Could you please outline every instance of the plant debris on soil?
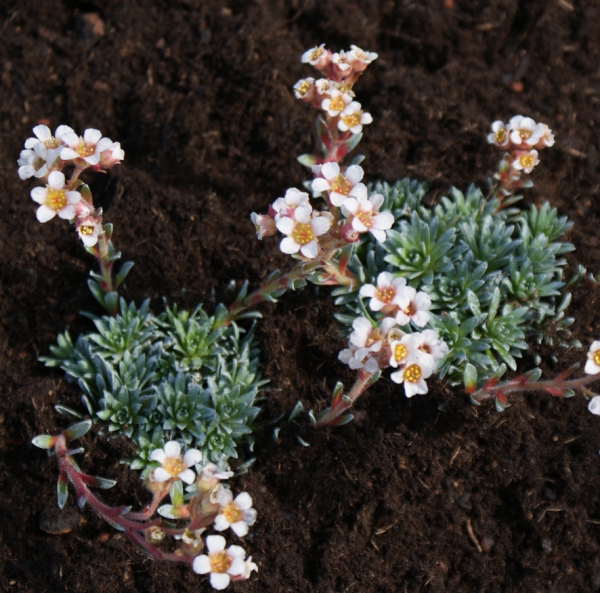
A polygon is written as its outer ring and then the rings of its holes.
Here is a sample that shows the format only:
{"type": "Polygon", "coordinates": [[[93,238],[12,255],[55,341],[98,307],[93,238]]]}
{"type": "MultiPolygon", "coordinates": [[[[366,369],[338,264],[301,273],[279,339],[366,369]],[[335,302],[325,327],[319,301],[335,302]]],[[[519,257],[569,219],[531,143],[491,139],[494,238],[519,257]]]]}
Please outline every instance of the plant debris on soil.
{"type": "MultiPolygon", "coordinates": [[[[295,157],[312,149],[315,112],[293,98],[292,84],[314,72],[299,60],[304,49],[323,43],[336,52],[355,44],[380,55],[355,87],[357,98],[374,117],[359,146],[367,181],[413,178],[429,182],[432,203],[455,185],[464,191],[471,181],[483,186],[500,156],[485,140],[491,121],[522,114],[547,123],[556,132],[556,146],[544,151],[523,204],[548,202],[576,223],[567,238],[578,248],[569,256],[570,274],[578,262],[599,273],[600,6],[596,0],[419,0],[170,0],[37,0],[5,0],[0,6],[0,323],[0,591],[12,592],[73,591],[163,593],[211,590],[207,580],[182,566],[153,561],[86,508],[77,511],[72,495],[63,514],[56,509],[56,464],[29,443],[36,434],[61,431],[69,422],[53,410],[56,403],[79,407],[79,389],[37,361],[66,327],[75,336],[90,324],[78,311],[102,312],[85,285],[92,260],[64,220],[38,224],[29,192],[35,183],[18,179],[16,160],[33,126],[67,124],[80,133],[92,126],[122,144],[127,158],[106,175],[88,175],[95,200],[115,227],[114,243],[135,266],[121,292],[129,301],[150,298],[156,312],[164,297],[182,307],[230,302],[244,278],[255,288],[274,268],[289,269],[294,262],[279,252],[277,239],[257,241],[249,217],[307,178],[295,157]]],[[[427,395],[406,399],[400,387],[383,378],[358,401],[355,420],[345,427],[314,430],[304,418],[283,422],[276,441],[271,426],[257,433],[256,464],[233,485],[250,493],[260,517],[243,544],[260,571],[230,590],[250,593],[499,592],[592,592],[600,588],[600,420],[588,412],[583,397],[562,400],[543,393],[511,396],[508,410],[499,415],[491,404],[473,407],[463,391],[433,380],[427,395]]],[[[261,419],[266,420],[291,411],[298,400],[317,411],[326,406],[337,379],[350,386],[354,374],[336,359],[344,345],[328,290],[311,287],[259,308],[265,317],[257,325],[263,373],[271,382],[261,419]]],[[[132,452],[127,440],[110,439],[94,430],[82,440],[81,465],[95,474],[119,480],[116,487],[100,494],[110,503],[143,505],[149,498],[136,474],[118,461],[132,452]]],[[[533,345],[519,367],[528,371],[539,353],[546,378],[583,359],[590,342],[600,337],[600,286],[582,281],[567,312],[574,317],[573,334],[585,345],[582,351],[533,345]]]]}

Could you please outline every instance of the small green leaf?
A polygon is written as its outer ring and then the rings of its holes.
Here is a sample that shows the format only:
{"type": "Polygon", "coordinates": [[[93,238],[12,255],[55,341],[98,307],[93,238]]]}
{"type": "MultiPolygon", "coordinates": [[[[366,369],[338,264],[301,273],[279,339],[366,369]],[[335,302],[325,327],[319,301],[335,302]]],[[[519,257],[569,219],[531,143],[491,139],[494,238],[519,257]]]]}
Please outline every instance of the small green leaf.
{"type": "Polygon", "coordinates": [[[57,501],[59,509],[63,509],[66,503],[68,496],[68,482],[67,477],[65,473],[61,472],[58,479],[57,486],[57,501]]]}
{"type": "Polygon", "coordinates": [[[66,430],[62,433],[70,440],[74,440],[79,438],[83,436],[91,429],[92,425],[92,420],[87,420],[73,425],[66,430]]]}
{"type": "Polygon", "coordinates": [[[53,448],[56,441],[57,437],[53,437],[49,435],[38,435],[31,441],[35,446],[44,449],[49,449],[53,448]]]}

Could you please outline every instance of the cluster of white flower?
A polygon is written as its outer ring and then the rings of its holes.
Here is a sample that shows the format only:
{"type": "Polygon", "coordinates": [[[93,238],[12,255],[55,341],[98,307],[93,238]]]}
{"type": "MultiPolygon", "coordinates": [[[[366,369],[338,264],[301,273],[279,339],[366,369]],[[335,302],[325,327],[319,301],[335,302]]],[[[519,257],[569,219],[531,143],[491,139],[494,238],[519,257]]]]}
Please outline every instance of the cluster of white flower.
{"type": "Polygon", "coordinates": [[[518,172],[530,173],[539,162],[539,155],[538,150],[546,147],[550,147],[555,143],[554,135],[548,126],[543,123],[536,123],[532,118],[516,115],[506,124],[501,121],[492,122],[492,131],[487,138],[488,142],[511,153],[511,168],[518,172]]]}
{"type": "MultiPolygon", "coordinates": [[[[174,536],[183,541],[185,552],[195,555],[192,565],[193,570],[198,574],[210,574],[210,583],[213,588],[219,590],[225,589],[231,581],[245,580],[258,569],[251,557],[246,558],[245,550],[239,546],[233,545],[226,549],[226,539],[219,535],[210,535],[206,537],[206,547],[209,554],[197,554],[205,548],[201,536],[206,529],[202,528],[193,531],[187,530],[180,536],[174,536]]],[[[202,491],[213,504],[218,505],[213,527],[217,531],[223,531],[229,528],[239,537],[245,536],[256,520],[257,512],[252,506],[252,499],[248,493],[244,492],[233,498],[231,491],[223,487],[220,481],[231,477],[234,473],[227,471],[220,471],[214,463],[208,463],[202,469],[198,478],[198,489],[202,491]]],[[[179,480],[191,485],[196,479],[196,475],[191,468],[202,461],[202,453],[195,449],[190,449],[182,456],[180,444],[176,441],[170,441],[165,444],[164,449],[154,449],[149,457],[160,464],[148,476],[149,484],[156,483],[162,488],[169,488],[171,484],[179,480]]]]}
{"type": "Polygon", "coordinates": [[[358,241],[361,234],[371,232],[378,242],[386,241],[386,232],[394,224],[394,218],[390,211],[379,212],[385,200],[381,194],[369,195],[367,187],[362,181],[364,173],[360,166],[354,164],[342,169],[338,162],[354,146],[357,134],[361,134],[362,126],[372,122],[370,114],[363,112],[360,103],[354,101],[353,85],[368,65],[377,58],[377,54],[363,51],[355,45],[347,52],[332,53],[322,45],[303,53],[302,62],[311,64],[328,77],[316,81],[312,78],[303,79],[294,86],[295,94],[326,114],[326,120],[321,120],[325,128],[321,138],[326,154],[323,158],[309,157],[308,162],[314,176],[311,186],[313,196],[325,197],[328,211],[315,211],[310,204],[308,193],[292,188],[287,191],[284,198],[278,198],[269,208],[267,215],[252,213],[251,218],[255,225],[258,239],[272,235],[278,230],[285,236],[280,245],[281,250],[288,254],[299,254],[307,259],[315,259],[322,251],[358,241]]]}
{"type": "Polygon", "coordinates": [[[94,129],[86,129],[83,136],[79,136],[68,126],[62,125],[57,128],[53,137],[50,129],[44,125],[39,125],[32,129],[35,136],[27,140],[18,160],[18,175],[24,180],[33,177],[46,181],[46,187],[35,187],[31,192],[32,199],[39,204],[36,214],[38,220],[42,223],[49,221],[57,215],[61,218],[74,222],[79,235],[84,244],[89,247],[96,245],[99,236],[104,232],[101,223],[101,213],[77,190],[79,173],[88,168],[98,171],[108,169],[120,162],[125,157],[119,143],[102,136],[101,131],[94,129]],[[61,169],[70,166],[76,167],[68,183],[61,169]]]}
{"type": "Polygon", "coordinates": [[[426,293],[418,292],[407,284],[403,277],[394,278],[389,272],[381,272],[377,278],[377,285],[368,284],[361,286],[360,296],[371,298],[369,304],[372,311],[382,313],[384,316],[375,327],[366,317],[359,317],[353,323],[353,330],[349,340],[349,348],[340,352],[339,359],[354,369],[362,369],[370,373],[389,366],[399,369],[390,376],[395,383],[403,383],[407,397],[427,393],[426,379],[430,377],[439,361],[446,356],[449,350],[447,344],[440,339],[435,331],[430,329],[408,333],[401,329],[411,325],[422,328],[429,322],[431,299],[426,293]]]}

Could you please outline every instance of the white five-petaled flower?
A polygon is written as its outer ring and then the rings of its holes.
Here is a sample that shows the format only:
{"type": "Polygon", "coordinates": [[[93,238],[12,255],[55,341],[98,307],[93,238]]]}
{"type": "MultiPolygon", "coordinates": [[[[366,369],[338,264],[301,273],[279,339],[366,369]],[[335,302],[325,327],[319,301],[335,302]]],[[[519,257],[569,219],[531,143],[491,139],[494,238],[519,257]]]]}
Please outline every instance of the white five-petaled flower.
{"type": "Polygon", "coordinates": [[[542,143],[545,147],[549,147],[553,146],[555,142],[555,138],[553,133],[547,124],[537,124],[542,126],[540,138],[539,142],[542,143]]]}
{"type": "Polygon", "coordinates": [[[245,536],[248,532],[248,528],[254,524],[257,516],[257,512],[252,506],[252,499],[249,494],[245,492],[241,493],[234,499],[230,490],[223,488],[218,491],[215,498],[220,507],[214,522],[214,528],[218,531],[222,531],[230,527],[240,537],[245,536]]]}
{"type": "Polygon", "coordinates": [[[87,247],[91,247],[97,244],[99,235],[103,232],[102,224],[90,215],[82,220],[78,219],[77,231],[81,240],[87,247]]]}
{"type": "Polygon", "coordinates": [[[399,326],[406,325],[412,321],[416,325],[423,328],[429,321],[430,316],[428,312],[431,306],[431,299],[429,295],[424,292],[418,292],[413,287],[405,286],[398,291],[395,301],[399,308],[396,314],[396,320],[399,326]]]}
{"type": "Polygon", "coordinates": [[[347,105],[341,113],[338,125],[338,129],[343,132],[347,132],[349,130],[354,134],[359,134],[362,130],[362,126],[373,122],[371,114],[362,111],[360,102],[353,101],[347,105]]]}
{"type": "Polygon", "coordinates": [[[587,354],[587,361],[584,369],[585,373],[592,375],[600,373],[600,341],[594,341],[591,345],[589,350],[587,354]]]}
{"type": "Polygon", "coordinates": [[[295,188],[289,188],[286,192],[285,197],[276,199],[272,206],[274,213],[274,218],[276,222],[283,217],[293,218],[294,212],[298,207],[306,208],[309,214],[312,210],[312,206],[310,205],[308,193],[299,190],[295,188]]]}
{"type": "Polygon", "coordinates": [[[390,354],[389,365],[396,368],[408,364],[410,360],[416,356],[416,349],[413,342],[414,338],[413,339],[414,334],[406,334],[398,340],[393,340],[390,344],[390,354]]]}
{"type": "Polygon", "coordinates": [[[348,75],[352,72],[352,68],[349,62],[348,55],[343,49],[338,53],[334,53],[332,56],[332,62],[335,70],[342,78],[348,75]]]}
{"type": "Polygon", "coordinates": [[[352,326],[354,331],[351,333],[349,341],[351,345],[357,348],[366,348],[371,352],[379,352],[383,345],[383,341],[389,332],[396,324],[395,318],[385,317],[378,326],[374,327],[368,319],[361,316],[354,320],[352,326]]]}
{"type": "Polygon", "coordinates": [[[359,292],[360,296],[371,298],[369,305],[372,311],[380,311],[386,307],[395,307],[394,300],[400,289],[406,286],[406,279],[402,277],[395,278],[388,272],[381,272],[377,278],[377,285],[367,284],[363,285],[359,292]]]}
{"type": "Polygon", "coordinates": [[[432,375],[433,367],[429,361],[424,358],[421,353],[417,352],[401,369],[391,374],[390,377],[393,381],[399,384],[404,383],[405,393],[407,397],[411,397],[417,394],[424,394],[428,392],[428,388],[425,380],[432,375]]]}
{"type": "Polygon", "coordinates": [[[425,359],[429,361],[434,368],[439,360],[446,356],[449,351],[449,347],[444,341],[440,339],[436,331],[431,329],[426,329],[421,332],[417,332],[410,334],[411,340],[410,339],[411,346],[422,353],[425,359]]]}
{"type": "Polygon", "coordinates": [[[378,58],[378,53],[365,51],[355,45],[351,45],[351,51],[346,54],[347,61],[351,63],[355,72],[363,72],[371,62],[378,58]]]}
{"type": "Polygon", "coordinates": [[[206,545],[208,554],[200,555],[195,558],[192,565],[193,571],[199,574],[206,574],[210,573],[210,583],[213,588],[217,590],[223,590],[228,586],[231,580],[240,580],[249,575],[251,570],[246,565],[246,555],[245,551],[242,547],[234,545],[225,550],[226,541],[225,538],[219,535],[211,535],[206,538],[206,545]]]}
{"type": "Polygon", "coordinates": [[[301,58],[301,63],[308,63],[314,67],[318,69],[322,69],[327,66],[331,58],[330,53],[325,48],[325,43],[317,47],[312,48],[304,52],[301,58]]]}
{"type": "Polygon", "coordinates": [[[124,158],[125,154],[121,147],[120,142],[113,142],[110,146],[106,145],[106,147],[100,153],[100,157],[99,166],[103,169],[108,169],[116,165],[121,163],[124,158]]]}
{"type": "Polygon", "coordinates": [[[383,195],[379,194],[374,194],[368,200],[366,197],[348,198],[343,204],[342,211],[347,216],[352,215],[351,227],[358,233],[371,232],[377,241],[382,242],[386,241],[386,235],[385,231],[390,229],[394,222],[394,217],[391,212],[387,211],[378,213],[384,201],[383,195]]]}
{"type": "Polygon", "coordinates": [[[172,479],[179,479],[188,484],[192,484],[196,477],[195,471],[188,469],[200,462],[202,458],[202,453],[196,449],[190,449],[181,457],[181,445],[176,441],[170,441],[165,444],[164,449],[156,449],[151,452],[150,459],[158,462],[162,465],[153,471],[153,479],[157,482],[165,482],[172,479]]]}
{"type": "Polygon", "coordinates": [[[309,78],[303,79],[298,80],[294,87],[293,87],[295,95],[297,99],[302,99],[308,95],[310,91],[314,88],[314,79],[310,77],[309,78]]]}
{"type": "Polygon", "coordinates": [[[261,240],[266,236],[273,236],[276,232],[276,228],[275,221],[273,217],[269,215],[261,215],[253,212],[251,215],[251,219],[255,227],[258,239],[261,240]]]}
{"type": "Polygon", "coordinates": [[[25,150],[21,151],[18,163],[20,166],[18,172],[21,179],[27,179],[33,176],[39,178],[46,176],[50,168],[59,157],[62,146],[61,136],[67,132],[74,132],[70,127],[62,125],[57,128],[54,137],[47,125],[39,125],[32,128],[36,137],[27,139],[25,143],[25,150]]]}
{"type": "Polygon", "coordinates": [[[348,104],[352,102],[352,97],[347,93],[335,89],[331,91],[330,96],[324,99],[321,104],[321,108],[328,113],[328,116],[335,117],[343,111],[348,104]]]}
{"type": "Polygon", "coordinates": [[[502,147],[506,146],[509,142],[509,131],[507,127],[502,121],[498,120],[493,122],[491,127],[492,133],[488,134],[487,139],[488,143],[496,145],[498,147],[502,147]]]}
{"type": "Polygon", "coordinates": [[[379,367],[378,361],[371,356],[371,350],[368,348],[359,348],[351,344],[349,348],[340,351],[338,358],[341,362],[348,365],[353,370],[363,369],[367,372],[375,372],[379,367]]]}
{"type": "Polygon", "coordinates": [[[539,162],[538,154],[537,150],[531,150],[527,151],[516,151],[515,154],[516,158],[512,161],[512,167],[516,170],[521,170],[526,173],[530,173],[533,169],[539,162]]]}
{"type": "Polygon", "coordinates": [[[323,78],[315,81],[315,88],[318,94],[321,95],[327,94],[335,90],[334,82],[329,79],[323,78]]]}
{"type": "Polygon", "coordinates": [[[293,212],[293,217],[282,217],[276,222],[278,230],[287,236],[280,242],[280,248],[283,253],[290,254],[294,254],[299,252],[305,257],[309,259],[314,259],[319,254],[319,248],[318,237],[327,233],[331,225],[329,217],[316,215],[310,206],[302,206],[296,208],[293,212]]]}
{"type": "Polygon", "coordinates": [[[112,150],[113,142],[109,138],[103,137],[100,131],[96,129],[86,129],[82,138],[73,132],[64,133],[61,138],[66,146],[60,151],[60,159],[65,160],[83,159],[90,166],[98,165],[100,161],[100,157],[101,153],[107,150],[112,150]]]}
{"type": "Polygon", "coordinates": [[[357,165],[351,165],[346,169],[345,174],[341,174],[339,165],[335,162],[327,162],[321,166],[320,171],[321,177],[314,179],[312,183],[312,188],[315,193],[329,192],[329,199],[332,205],[338,207],[342,206],[349,197],[359,198],[361,197],[366,199],[367,193],[367,188],[361,181],[364,174],[363,169],[357,165]]]}
{"type": "Polygon", "coordinates": [[[31,194],[32,199],[41,205],[36,211],[36,216],[39,222],[44,223],[58,215],[62,219],[72,220],[76,214],[75,206],[82,198],[78,191],[69,191],[65,186],[65,179],[64,174],[58,171],[52,171],[48,177],[48,183],[45,188],[39,187],[32,189],[31,194]]]}
{"type": "Polygon", "coordinates": [[[538,124],[531,118],[519,115],[512,117],[509,123],[510,133],[510,139],[512,143],[518,146],[525,142],[526,147],[531,147],[536,145],[545,131],[544,124],[538,124]]]}
{"type": "Polygon", "coordinates": [[[600,415],[600,396],[595,396],[589,401],[588,405],[588,409],[592,414],[596,415],[600,415]]]}

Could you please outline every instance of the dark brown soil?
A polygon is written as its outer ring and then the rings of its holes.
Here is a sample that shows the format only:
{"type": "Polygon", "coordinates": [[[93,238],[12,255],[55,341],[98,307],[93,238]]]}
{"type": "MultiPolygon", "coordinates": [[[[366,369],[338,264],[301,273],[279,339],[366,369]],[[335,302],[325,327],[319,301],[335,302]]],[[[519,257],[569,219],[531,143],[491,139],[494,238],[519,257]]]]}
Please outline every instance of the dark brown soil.
{"type": "MultiPolygon", "coordinates": [[[[123,145],[127,160],[104,177],[90,176],[94,196],[115,226],[115,243],[136,265],[125,286],[124,295],[139,302],[149,296],[157,309],[163,295],[183,306],[231,300],[228,282],[248,278],[255,287],[272,269],[291,265],[273,239],[258,243],[248,217],[303,181],[305,173],[294,157],[311,149],[314,113],[294,99],[290,86],[311,71],[298,60],[303,50],[323,42],[335,50],[355,44],[380,54],[356,88],[359,99],[375,117],[361,145],[368,179],[393,181],[406,176],[432,181],[433,197],[453,185],[483,184],[498,156],[484,141],[490,121],[522,113],[548,123],[557,134],[557,145],[544,153],[528,198],[537,203],[547,199],[576,222],[569,238],[578,248],[571,258],[597,273],[600,261],[598,156],[600,149],[600,6],[596,0],[418,0],[287,0],[36,0],[4,0],[0,5],[0,393],[0,591],[12,592],[170,592],[210,590],[207,580],[182,567],[152,562],[87,509],[70,517],[75,527],[68,535],[50,535],[41,529],[54,514],[56,467],[29,439],[66,425],[52,407],[57,401],[77,403],[77,390],[36,360],[67,326],[74,334],[88,326],[77,310],[99,310],[84,283],[92,262],[66,224],[56,220],[40,226],[28,194],[33,184],[18,180],[16,162],[23,143],[36,123],[98,128],[123,145]],[[106,27],[98,40],[86,34],[81,15],[96,12],[106,27]]],[[[314,431],[304,422],[283,424],[278,441],[260,434],[256,466],[234,485],[252,494],[260,519],[243,544],[259,566],[259,574],[231,590],[261,592],[590,592],[600,588],[600,426],[582,398],[563,401],[540,393],[512,399],[513,406],[500,415],[489,405],[473,408],[462,392],[433,381],[428,395],[407,400],[396,386],[383,379],[358,403],[356,421],[345,427],[314,431]]],[[[261,309],[265,316],[258,329],[264,373],[273,383],[263,418],[290,411],[298,399],[317,410],[325,406],[336,379],[351,384],[353,374],[335,358],[343,345],[327,291],[310,288],[261,309]]],[[[86,437],[83,466],[120,482],[105,498],[138,505],[145,498],[137,477],[118,464],[127,443],[86,437]]],[[[574,333],[586,346],[600,335],[600,287],[584,284],[577,289],[569,313],[575,317],[574,333]]],[[[554,351],[538,348],[548,375],[585,356],[582,351],[554,351]]]]}

